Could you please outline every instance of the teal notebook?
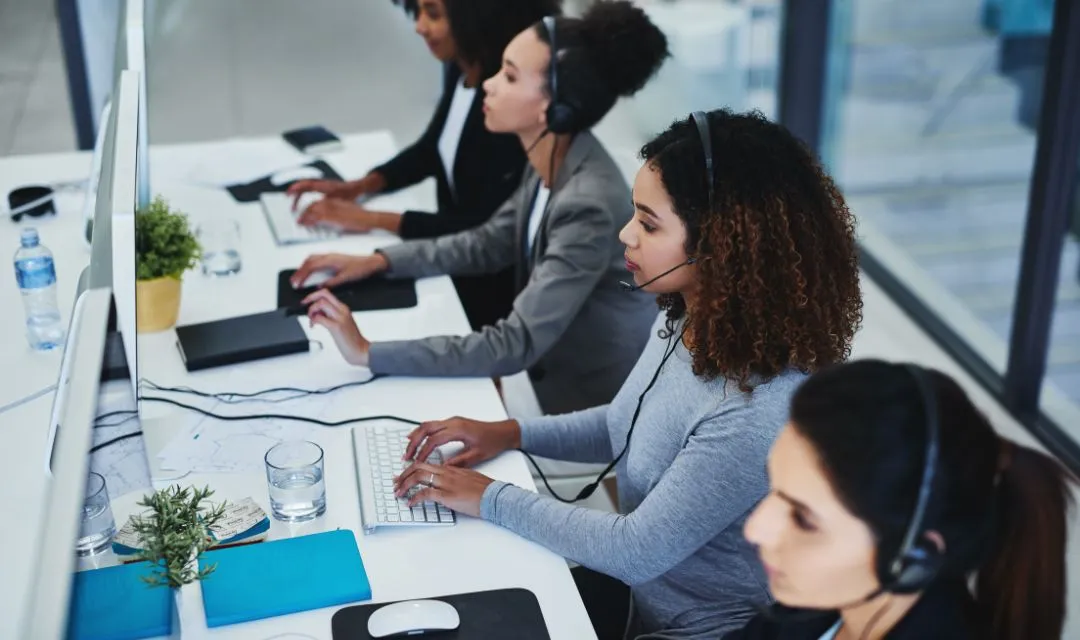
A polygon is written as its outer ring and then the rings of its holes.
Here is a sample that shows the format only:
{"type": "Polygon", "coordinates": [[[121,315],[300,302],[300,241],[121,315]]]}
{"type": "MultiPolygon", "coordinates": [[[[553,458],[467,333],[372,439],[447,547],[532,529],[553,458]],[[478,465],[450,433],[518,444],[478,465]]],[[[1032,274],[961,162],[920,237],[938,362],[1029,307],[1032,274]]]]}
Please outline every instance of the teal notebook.
{"type": "Polygon", "coordinates": [[[172,626],[173,593],[169,588],[147,586],[139,577],[150,573],[150,565],[144,562],[80,572],[74,576],[69,613],[67,637],[74,640],[131,640],[170,635],[172,626]]]}
{"type": "Polygon", "coordinates": [[[339,530],[293,538],[210,551],[203,554],[200,564],[217,564],[216,570],[201,583],[207,627],[215,627],[371,599],[371,590],[352,530],[339,530]]]}

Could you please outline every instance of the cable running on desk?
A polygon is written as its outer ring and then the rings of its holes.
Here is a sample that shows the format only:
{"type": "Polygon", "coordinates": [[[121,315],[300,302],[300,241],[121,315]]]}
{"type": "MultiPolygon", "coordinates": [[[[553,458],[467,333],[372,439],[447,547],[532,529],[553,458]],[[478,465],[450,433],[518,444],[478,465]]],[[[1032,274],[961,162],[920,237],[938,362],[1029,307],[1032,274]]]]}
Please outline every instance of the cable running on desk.
{"type": "Polygon", "coordinates": [[[89,453],[92,454],[113,444],[142,435],[142,430],[138,430],[127,434],[113,438],[90,448],[89,453]]]}
{"type": "MultiPolygon", "coordinates": [[[[333,422],[302,416],[278,414],[257,414],[232,416],[222,415],[170,399],[150,396],[143,396],[142,401],[164,403],[201,414],[208,417],[224,421],[241,421],[271,419],[298,421],[328,427],[337,427],[351,424],[383,420],[394,421],[412,425],[420,425],[419,421],[391,415],[362,416],[333,422]]],[[[118,442],[141,435],[143,431],[139,430],[134,432],[120,436],[94,446],[90,450],[90,454],[118,442]]],[[[123,412],[114,412],[101,417],[119,414],[123,412]]],[[[117,426],[125,421],[112,425],[98,425],[101,426],[117,426]]]]}
{"type": "Polygon", "coordinates": [[[263,414],[235,415],[231,416],[218,414],[201,408],[176,401],[168,398],[149,396],[142,396],[141,401],[164,403],[201,414],[205,416],[224,421],[241,421],[271,419],[280,420],[288,420],[313,424],[328,427],[337,427],[357,423],[383,420],[394,421],[411,425],[420,425],[421,421],[390,415],[362,416],[333,422],[302,416],[282,414],[263,414]]]}
{"type": "Polygon", "coordinates": [[[292,387],[280,387],[251,392],[207,392],[188,387],[168,387],[160,385],[146,378],[141,378],[140,383],[156,391],[178,393],[182,393],[215,400],[228,404],[238,404],[246,402],[257,402],[278,403],[311,396],[324,395],[347,388],[364,386],[383,377],[383,374],[373,374],[370,378],[360,381],[353,381],[329,387],[314,389],[307,389],[292,387]],[[294,394],[283,398],[265,399],[261,397],[273,393],[289,393],[294,394]]]}

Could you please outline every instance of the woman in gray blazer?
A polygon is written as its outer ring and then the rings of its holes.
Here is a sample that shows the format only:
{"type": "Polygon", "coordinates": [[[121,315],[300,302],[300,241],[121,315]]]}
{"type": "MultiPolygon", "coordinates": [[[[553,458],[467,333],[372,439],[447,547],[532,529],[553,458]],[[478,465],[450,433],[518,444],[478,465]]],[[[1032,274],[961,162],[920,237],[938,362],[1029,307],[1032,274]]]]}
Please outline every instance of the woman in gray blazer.
{"type": "Polygon", "coordinates": [[[314,271],[331,272],[332,278],[305,300],[312,323],[327,327],[347,361],[383,374],[438,376],[501,376],[527,370],[544,412],[559,413],[605,404],[613,398],[642,352],[657,311],[652,295],[619,285],[627,276],[618,230],[632,218],[631,193],[619,169],[589,129],[609,111],[618,97],[634,94],[655,73],[668,53],[665,36],[631,2],[598,2],[580,19],[548,18],[519,34],[505,49],[502,69],[485,83],[485,126],[491,131],[517,134],[529,160],[519,188],[486,224],[456,234],[387,247],[370,256],[314,255],[305,260],[292,279],[300,287],[314,271]],[[417,277],[490,273],[513,265],[519,290],[509,317],[466,336],[440,336],[417,340],[371,343],[360,333],[348,308],[324,288],[384,272],[388,277],[417,277]]]}

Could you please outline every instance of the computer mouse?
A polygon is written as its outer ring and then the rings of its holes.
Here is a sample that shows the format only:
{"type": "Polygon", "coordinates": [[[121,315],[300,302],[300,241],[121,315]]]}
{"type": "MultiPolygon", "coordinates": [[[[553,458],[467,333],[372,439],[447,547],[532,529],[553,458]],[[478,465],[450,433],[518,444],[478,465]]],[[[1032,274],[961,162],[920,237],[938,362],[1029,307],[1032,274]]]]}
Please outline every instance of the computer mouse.
{"type": "Polygon", "coordinates": [[[373,638],[383,638],[413,636],[455,630],[460,625],[460,619],[456,609],[448,603],[442,601],[429,599],[398,602],[381,607],[370,616],[368,622],[368,634],[373,638]]]}
{"type": "Polygon", "coordinates": [[[322,172],[317,168],[309,166],[302,166],[282,170],[271,175],[270,182],[275,186],[283,186],[299,180],[312,179],[319,179],[324,177],[322,172]]]}
{"type": "Polygon", "coordinates": [[[317,271],[313,271],[307,278],[298,288],[308,288],[320,286],[336,274],[331,270],[319,270],[317,271]]]}

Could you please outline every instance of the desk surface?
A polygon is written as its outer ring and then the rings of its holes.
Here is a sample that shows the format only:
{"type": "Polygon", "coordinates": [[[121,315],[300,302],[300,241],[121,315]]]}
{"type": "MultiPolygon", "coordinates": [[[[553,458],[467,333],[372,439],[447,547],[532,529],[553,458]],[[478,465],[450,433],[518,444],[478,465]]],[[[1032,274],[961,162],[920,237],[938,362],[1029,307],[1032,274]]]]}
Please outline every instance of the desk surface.
{"type": "MultiPolygon", "coordinates": [[[[349,428],[314,428],[309,435],[326,450],[327,515],[304,527],[273,522],[272,539],[341,527],[355,532],[377,602],[512,587],[528,588],[536,594],[553,638],[595,638],[564,559],[489,523],[463,516],[455,527],[428,530],[392,530],[363,535],[349,428]]],[[[234,277],[212,278],[189,272],[184,280],[179,325],[274,309],[278,271],[295,267],[311,252],[334,251],[362,254],[398,239],[388,235],[363,235],[296,247],[276,247],[259,204],[238,205],[223,190],[191,185],[189,179],[198,164],[221,150],[222,145],[199,144],[157,148],[152,151],[153,188],[197,222],[202,218],[230,216],[241,222],[242,271],[234,277]]],[[[139,375],[162,386],[189,386],[205,391],[251,391],[285,385],[314,388],[367,378],[367,371],[346,365],[324,328],[310,328],[304,318],[299,319],[316,345],[310,353],[187,374],[175,346],[175,331],[139,336],[139,375]]],[[[300,413],[334,421],[364,415],[392,414],[419,420],[463,415],[484,419],[505,418],[503,407],[490,379],[442,379],[386,378],[366,386],[344,389],[318,399],[273,405],[276,413],[300,413]]],[[[419,280],[417,308],[355,314],[360,327],[372,340],[416,338],[436,334],[464,334],[469,325],[448,277],[419,280]]],[[[201,591],[196,584],[183,590],[181,609],[185,636],[263,639],[290,631],[330,639],[331,608],[207,631],[201,605],[201,591]]],[[[156,485],[177,472],[161,469],[158,453],[200,418],[185,410],[143,401],[140,412],[156,485]]],[[[392,154],[395,146],[387,133],[344,137],[345,151],[324,157],[344,177],[356,177],[392,154]]],[[[209,484],[224,499],[253,498],[268,510],[265,474],[247,469],[240,473],[206,473],[183,477],[182,483],[209,484]]],[[[509,453],[480,468],[492,476],[531,489],[535,488],[521,454],[509,453]]],[[[172,394],[175,399],[224,413],[245,413],[251,407],[215,405],[212,401],[172,394]]],[[[283,153],[280,139],[245,142],[244,153],[283,153]]],[[[399,210],[412,204],[407,192],[371,206],[399,210]]],[[[237,423],[222,423],[212,429],[228,430],[237,423]]]]}
{"type": "MultiPolygon", "coordinates": [[[[26,337],[24,312],[11,261],[19,246],[19,237],[23,228],[34,227],[39,230],[42,243],[52,251],[56,265],[58,302],[64,323],[69,321],[79,276],[89,262],[90,251],[82,236],[82,205],[85,194],[84,190],[65,190],[57,194],[55,202],[57,214],[38,218],[25,217],[17,224],[6,215],[0,221],[0,253],[8,262],[0,281],[0,358],[5,365],[0,372],[0,408],[56,383],[63,349],[38,352],[30,347],[26,337]]],[[[87,152],[0,158],[0,196],[3,200],[3,210],[7,212],[7,194],[13,189],[23,186],[85,180],[90,170],[91,154],[87,152]]]]}
{"type": "MultiPolygon", "coordinates": [[[[299,526],[273,521],[272,539],[338,528],[354,530],[373,587],[374,603],[499,588],[524,587],[536,593],[553,638],[595,638],[564,559],[487,522],[463,517],[455,527],[361,533],[358,492],[348,428],[315,428],[310,435],[326,449],[327,514],[314,522],[299,526]]],[[[275,246],[258,204],[237,205],[222,189],[207,185],[224,176],[236,178],[258,163],[267,171],[304,160],[276,137],[151,148],[152,187],[195,220],[209,216],[232,216],[241,222],[243,271],[232,278],[212,279],[192,271],[184,280],[180,325],[271,309],[276,304],[276,272],[296,266],[311,251],[367,252],[398,239],[388,235],[354,236],[317,245],[283,248],[275,246]]],[[[174,331],[139,336],[139,374],[161,385],[186,385],[209,391],[243,391],[285,385],[313,388],[367,378],[368,372],[345,364],[324,329],[304,328],[319,345],[310,353],[188,375],[175,349],[174,331]]],[[[423,420],[460,414],[485,420],[506,417],[491,380],[388,378],[368,386],[338,391],[321,402],[304,401],[292,407],[298,413],[314,411],[327,420],[382,413],[423,420]]],[[[356,314],[359,325],[374,340],[466,333],[469,327],[448,277],[418,281],[418,306],[413,309],[356,314]]],[[[177,479],[177,472],[161,469],[157,454],[194,420],[190,412],[144,402],[142,425],[155,486],[173,483],[210,484],[225,500],[251,496],[268,510],[265,476],[261,473],[193,473],[177,479]]],[[[0,354],[8,365],[0,375],[0,407],[55,382],[62,352],[35,353],[26,345],[18,291],[12,278],[0,278],[0,301],[9,301],[19,313],[0,314],[0,354]]],[[[198,584],[183,589],[180,605],[184,637],[269,638],[291,633],[329,639],[332,608],[209,630],[205,627],[198,584]]],[[[58,195],[59,216],[32,221],[56,256],[61,310],[69,316],[78,276],[90,254],[80,236],[82,192],[58,195]]],[[[26,184],[85,179],[91,161],[88,152],[0,158],[0,192],[26,184]]],[[[43,449],[52,393],[0,415],[9,451],[43,449]]],[[[387,132],[345,137],[346,151],[325,157],[346,178],[359,176],[394,152],[394,142],[387,132]]],[[[479,468],[495,478],[533,489],[532,479],[520,454],[509,453],[479,468]]],[[[34,519],[40,512],[44,482],[21,483],[18,519],[34,519]]],[[[0,603],[0,637],[7,621],[15,624],[23,603],[17,589],[4,589],[0,603]]],[[[134,510],[138,492],[111,496],[118,525],[134,510]]],[[[20,226],[0,220],[0,245],[16,251],[20,226]]],[[[406,192],[385,198],[382,207],[399,210],[415,204],[416,193],[406,192]]],[[[33,569],[10,557],[3,573],[20,576],[33,569]]],[[[179,400],[197,405],[197,399],[180,395],[179,400]]],[[[241,412],[251,407],[217,407],[241,412]]],[[[287,402],[275,407],[289,413],[287,402]]]]}

